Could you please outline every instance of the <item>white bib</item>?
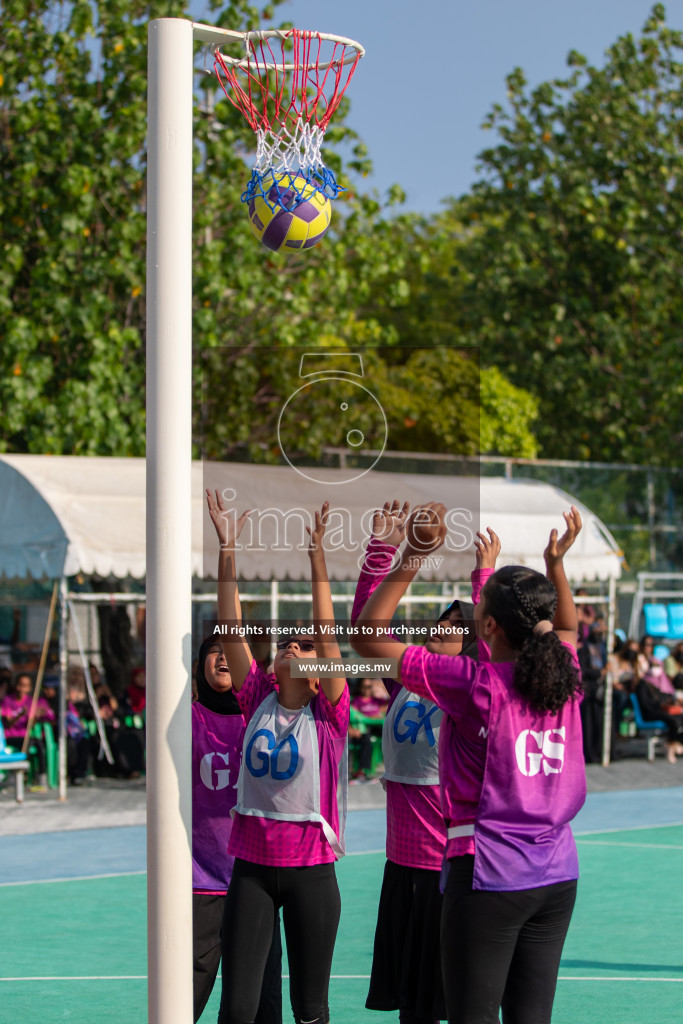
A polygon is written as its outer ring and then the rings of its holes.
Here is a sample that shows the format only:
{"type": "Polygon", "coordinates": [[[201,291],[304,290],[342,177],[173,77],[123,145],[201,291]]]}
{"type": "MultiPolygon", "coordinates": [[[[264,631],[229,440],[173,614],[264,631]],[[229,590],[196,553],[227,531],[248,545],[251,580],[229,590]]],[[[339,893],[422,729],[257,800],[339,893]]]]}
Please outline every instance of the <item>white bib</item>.
{"type": "Polygon", "coordinates": [[[382,747],[385,770],[382,779],[412,785],[439,785],[438,750],[438,741],[443,712],[432,701],[409,692],[403,687],[389,709],[384,722],[382,736],[382,747]]]}
{"type": "Polygon", "coordinates": [[[246,730],[237,790],[237,806],[230,812],[285,821],[308,821],[321,823],[326,838],[337,857],[344,856],[344,830],[346,814],[346,747],[340,766],[337,790],[340,807],[340,836],[336,834],[321,812],[320,791],[320,755],[315,720],[310,705],[294,712],[279,705],[277,691],[267,696],[255,712],[246,730]]]}

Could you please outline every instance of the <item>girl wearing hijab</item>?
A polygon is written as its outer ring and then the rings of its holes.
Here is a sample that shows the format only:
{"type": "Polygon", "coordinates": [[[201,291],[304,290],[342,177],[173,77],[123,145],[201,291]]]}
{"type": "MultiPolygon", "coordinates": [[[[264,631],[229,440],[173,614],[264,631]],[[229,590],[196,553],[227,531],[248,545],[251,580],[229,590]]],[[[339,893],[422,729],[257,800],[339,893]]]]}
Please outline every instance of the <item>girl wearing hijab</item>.
{"type": "MultiPolygon", "coordinates": [[[[441,808],[439,785],[438,742],[443,712],[430,699],[416,695],[395,679],[382,680],[391,696],[383,728],[382,746],[385,771],[382,781],[387,793],[387,856],[379,904],[370,984],[366,1007],[375,1010],[399,1010],[400,1024],[431,1024],[446,1017],[440,965],[440,924],[442,899],[439,889],[439,876],[446,848],[447,832],[441,808]]],[[[372,530],[356,591],[352,617],[354,621],[373,592],[391,569],[397,549],[404,538],[409,505],[392,501],[374,515],[372,530]]],[[[472,627],[474,605],[455,600],[440,616],[425,647],[431,652],[455,657],[465,653],[476,660],[477,648],[472,627]]]]}
{"type": "MultiPolygon", "coordinates": [[[[232,872],[234,858],[226,854],[232,825],[230,811],[236,805],[238,777],[245,723],[232,687],[232,681],[220,642],[208,638],[200,646],[196,676],[197,700],[192,704],[193,952],[194,1022],[199,1020],[213,990],[221,957],[221,931],[225,899],[232,872]]],[[[259,1024],[282,1024],[281,995],[281,947],[278,917],[261,990],[261,1001],[255,1021],[259,1024]]]]}

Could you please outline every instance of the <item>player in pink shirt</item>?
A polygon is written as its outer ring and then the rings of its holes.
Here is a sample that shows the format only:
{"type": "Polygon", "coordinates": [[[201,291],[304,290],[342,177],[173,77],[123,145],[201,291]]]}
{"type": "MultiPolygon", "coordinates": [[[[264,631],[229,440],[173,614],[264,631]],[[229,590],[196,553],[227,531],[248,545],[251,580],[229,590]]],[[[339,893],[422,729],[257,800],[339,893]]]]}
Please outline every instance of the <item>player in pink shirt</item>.
{"type": "MultiPolygon", "coordinates": [[[[290,671],[294,661],[341,657],[334,634],[322,633],[319,626],[335,622],[323,548],[328,509],[327,501],[309,531],[312,581],[313,634],[302,631],[278,640],[273,674],[265,674],[256,666],[248,642],[238,636],[222,641],[232,681],[246,724],[234,822],[228,852],[236,859],[226,900],[223,936],[223,992],[218,1024],[250,1024],[254,1019],[277,910],[282,907],[290,973],[290,994],[295,1024],[329,1024],[328,990],[333,951],[340,914],[340,899],[334,864],[343,853],[343,817],[338,808],[346,782],[346,744],[349,720],[349,694],[345,678],[322,675],[300,678],[290,671]]],[[[235,545],[250,512],[236,519],[225,510],[220,494],[207,492],[208,507],[220,541],[218,577],[218,613],[222,624],[241,625],[241,612],[236,580],[235,545]]]]}
{"type": "MultiPolygon", "coordinates": [[[[443,712],[431,701],[411,692],[395,680],[383,679],[391,697],[382,737],[385,772],[382,781],[387,793],[387,855],[380,897],[367,1008],[385,1011],[398,1010],[401,1024],[429,1024],[446,1016],[441,976],[439,937],[442,899],[439,890],[439,876],[446,848],[446,827],[441,809],[438,772],[438,742],[443,712]]],[[[352,614],[354,623],[371,594],[391,570],[397,549],[404,539],[409,504],[392,501],[374,515],[372,529],[358,583],[352,614]]],[[[472,626],[472,605],[455,600],[440,616],[426,645],[427,650],[456,657],[463,651],[475,658],[477,653],[472,626]]]]}
{"type": "MultiPolygon", "coordinates": [[[[562,560],[582,528],[578,509],[565,514],[566,530],[560,540],[554,529],[544,553],[547,577],[522,566],[508,566],[492,574],[484,584],[474,617],[481,644],[479,664],[466,657],[448,658],[378,636],[356,635],[352,644],[364,657],[398,657],[400,678],[406,688],[434,700],[444,711],[439,754],[442,806],[448,830],[447,873],[441,928],[443,978],[449,1024],[496,1024],[501,1006],[504,1024],[550,1023],[560,959],[575,900],[578,860],[570,822],[585,801],[585,775],[579,707],[581,686],[576,654],[577,616],[562,560]]],[[[397,568],[380,584],[358,618],[358,626],[386,626],[424,556],[439,548],[446,536],[445,506],[433,503],[415,511],[407,526],[408,543],[397,568]]],[[[478,533],[477,564],[480,570],[494,568],[500,543],[490,530],[488,537],[478,533]]]]}

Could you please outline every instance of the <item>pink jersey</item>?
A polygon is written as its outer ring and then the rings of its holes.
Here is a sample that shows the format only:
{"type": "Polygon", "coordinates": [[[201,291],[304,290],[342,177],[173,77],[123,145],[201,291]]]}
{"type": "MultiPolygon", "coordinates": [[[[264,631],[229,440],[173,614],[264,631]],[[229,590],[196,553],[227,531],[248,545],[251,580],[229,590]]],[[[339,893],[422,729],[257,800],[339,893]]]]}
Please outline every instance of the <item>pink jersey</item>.
{"type": "MultiPolygon", "coordinates": [[[[334,862],[336,857],[325,836],[321,824],[314,822],[289,822],[239,813],[235,815],[228,851],[232,856],[256,863],[271,866],[304,866],[334,862]]],[[[320,801],[322,814],[338,835],[340,822],[337,795],[340,762],[344,753],[349,723],[349,692],[347,687],[336,707],[330,704],[322,689],[310,704],[315,724],[320,756],[320,801]]],[[[275,675],[265,675],[254,662],[240,690],[235,692],[246,723],[250,720],[267,696],[276,689],[275,675]]]]}
{"type": "MultiPolygon", "coordinates": [[[[389,861],[407,867],[440,870],[446,846],[446,826],[442,812],[439,785],[414,785],[385,780],[384,784],[387,795],[387,817],[386,856],[389,861]]],[[[391,695],[390,708],[401,691],[403,687],[397,681],[385,679],[384,683],[391,695]]]]}
{"type": "MultiPolygon", "coordinates": [[[[432,785],[414,785],[385,780],[387,799],[387,822],[386,855],[388,860],[405,867],[440,870],[446,845],[446,828],[441,808],[439,787],[432,785]]],[[[356,619],[372,593],[391,569],[396,548],[370,537],[356,590],[351,621],[356,619]]],[[[390,708],[401,691],[401,684],[394,680],[383,679],[390,696],[390,708]]]]}

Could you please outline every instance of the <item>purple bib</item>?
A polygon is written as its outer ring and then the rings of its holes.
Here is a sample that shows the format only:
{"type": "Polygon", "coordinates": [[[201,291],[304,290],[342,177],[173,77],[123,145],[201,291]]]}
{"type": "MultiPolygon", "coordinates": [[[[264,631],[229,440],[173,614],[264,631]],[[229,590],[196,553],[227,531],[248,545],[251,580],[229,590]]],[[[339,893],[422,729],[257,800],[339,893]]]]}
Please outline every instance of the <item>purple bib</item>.
{"type": "Polygon", "coordinates": [[[536,712],[523,700],[505,674],[491,672],[491,710],[484,778],[475,829],[475,863],[473,888],[487,890],[522,890],[578,878],[578,858],[570,823],[585,801],[586,787],[579,700],[570,700],[556,714],[536,712]]]}
{"type": "Polygon", "coordinates": [[[232,824],[230,812],[237,800],[237,784],[245,725],[242,715],[220,716],[195,702],[192,707],[192,833],[193,889],[212,892],[226,892],[229,885],[234,858],[228,856],[227,850],[232,824]]]}

